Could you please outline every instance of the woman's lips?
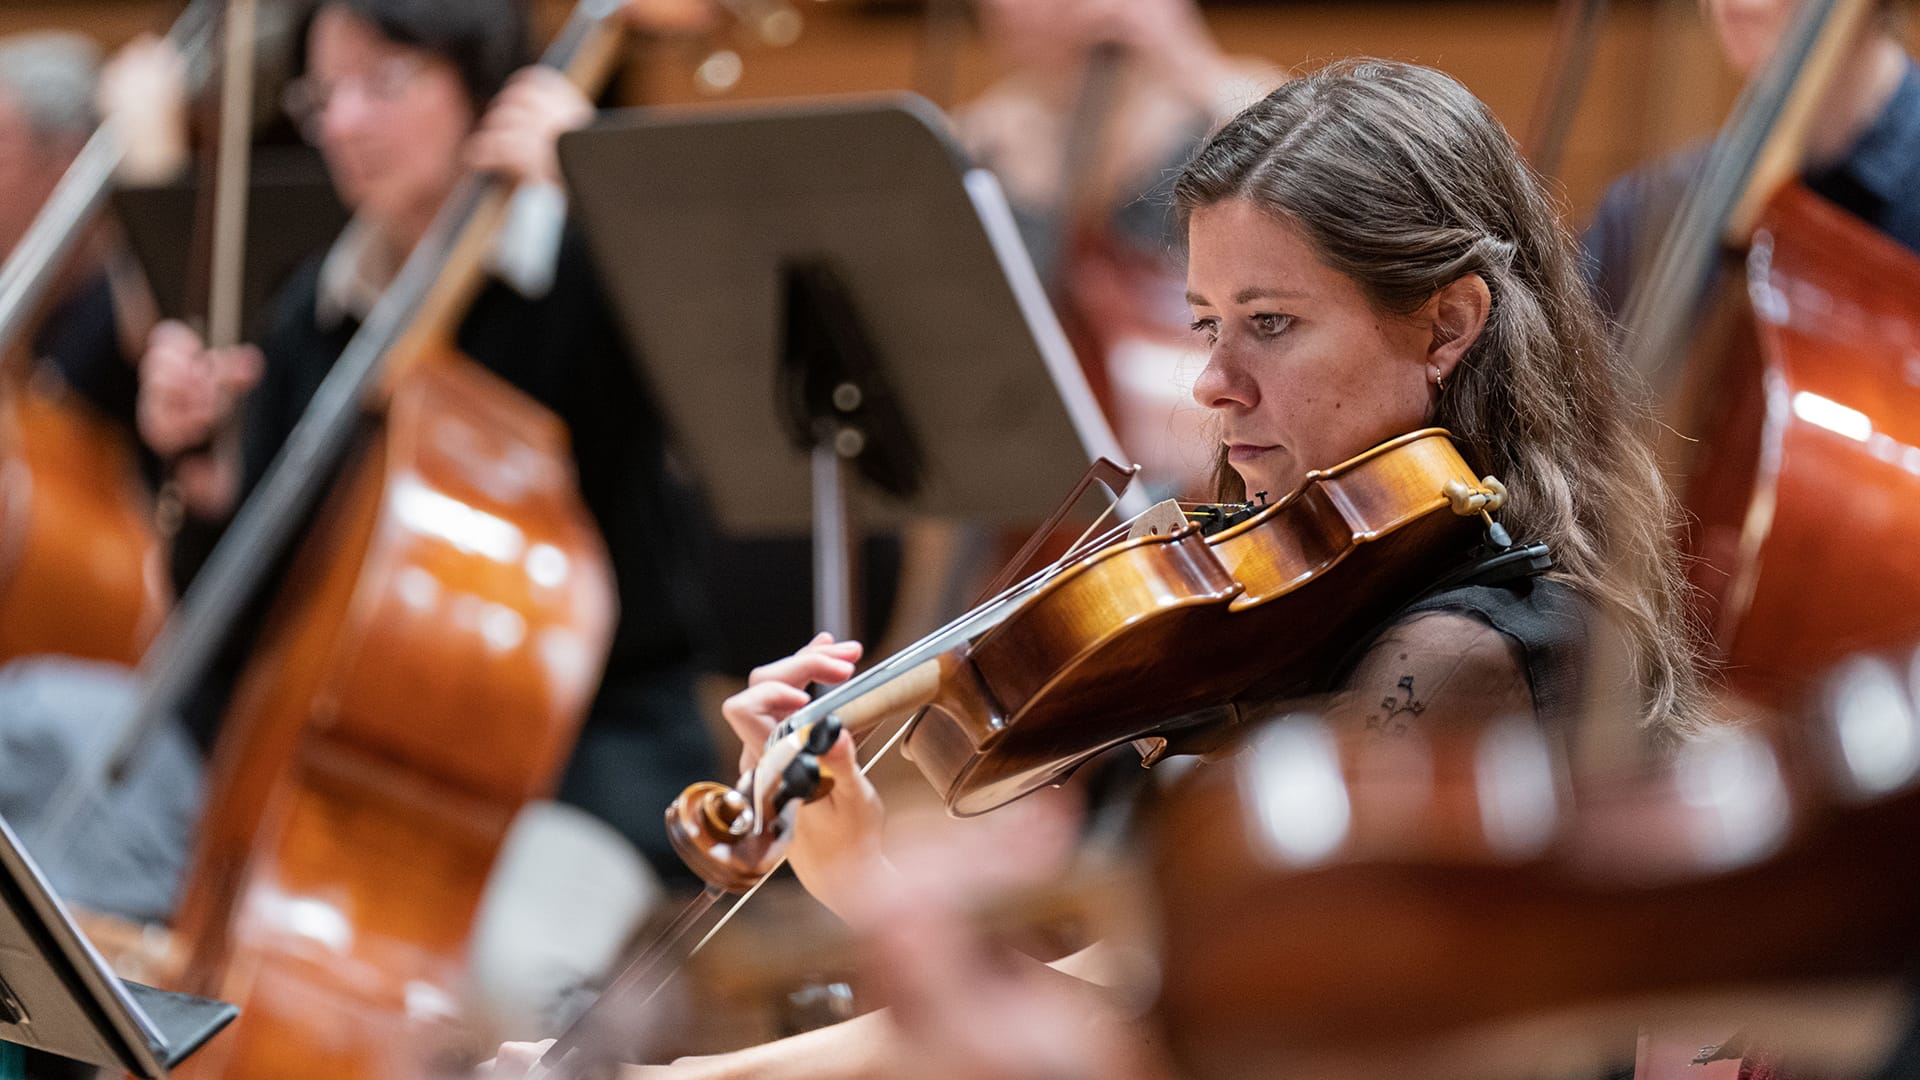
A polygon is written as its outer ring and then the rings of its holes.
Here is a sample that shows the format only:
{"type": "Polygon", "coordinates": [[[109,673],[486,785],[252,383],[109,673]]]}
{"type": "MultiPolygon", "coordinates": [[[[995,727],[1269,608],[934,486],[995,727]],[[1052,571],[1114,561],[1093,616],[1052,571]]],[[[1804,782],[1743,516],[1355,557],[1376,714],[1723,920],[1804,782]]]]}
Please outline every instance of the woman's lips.
{"type": "Polygon", "coordinates": [[[1238,443],[1226,443],[1229,462],[1244,462],[1253,460],[1278,448],[1277,446],[1261,445],[1238,443]]]}

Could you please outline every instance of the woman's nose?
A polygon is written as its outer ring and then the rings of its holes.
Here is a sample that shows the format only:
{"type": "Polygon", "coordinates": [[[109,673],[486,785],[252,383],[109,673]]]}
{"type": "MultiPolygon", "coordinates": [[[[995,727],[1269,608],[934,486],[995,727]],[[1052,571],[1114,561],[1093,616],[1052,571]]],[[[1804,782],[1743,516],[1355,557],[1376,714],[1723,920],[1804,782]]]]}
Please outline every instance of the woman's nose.
{"type": "Polygon", "coordinates": [[[1236,360],[1232,350],[1224,344],[1214,347],[1193,386],[1193,397],[1198,404],[1210,409],[1245,408],[1252,407],[1257,401],[1257,391],[1252,381],[1236,360]]]}

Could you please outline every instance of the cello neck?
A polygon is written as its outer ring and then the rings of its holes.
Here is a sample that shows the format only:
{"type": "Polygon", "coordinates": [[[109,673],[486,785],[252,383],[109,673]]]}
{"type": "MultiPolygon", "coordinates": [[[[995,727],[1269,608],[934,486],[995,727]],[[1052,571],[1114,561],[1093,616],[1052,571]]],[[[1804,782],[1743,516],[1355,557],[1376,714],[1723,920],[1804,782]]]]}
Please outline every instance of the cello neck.
{"type": "MultiPolygon", "coordinates": [[[[383,323],[383,338],[368,343],[392,357],[373,392],[376,400],[384,400],[401,380],[420,363],[445,353],[437,347],[453,339],[455,330],[484,283],[488,259],[503,227],[513,187],[499,177],[475,174],[461,180],[430,230],[418,245],[354,344],[375,326],[375,318],[397,293],[395,306],[407,305],[390,328],[383,323]]],[[[558,71],[589,96],[595,95],[611,75],[625,37],[620,24],[612,16],[620,5],[612,0],[586,0],[577,5],[565,26],[540,59],[540,64],[558,71]]]]}
{"type": "MultiPolygon", "coordinates": [[[[119,134],[104,125],[95,131],[0,269],[0,355],[6,355],[21,344],[25,333],[110,191],[126,150],[119,134]]],[[[204,63],[219,8],[218,0],[194,0],[167,34],[187,64],[190,84],[204,73],[204,63]]]]}
{"type": "Polygon", "coordinates": [[[1674,359],[1687,341],[1689,324],[1712,276],[1725,242],[1743,247],[1761,208],[1783,181],[1798,170],[1806,131],[1845,51],[1871,15],[1874,0],[1806,0],[1796,10],[1792,24],[1758,76],[1751,81],[1715,141],[1646,271],[1637,281],[1623,320],[1630,368],[1649,375],[1660,398],[1669,396],[1682,366],[1674,359]]]}

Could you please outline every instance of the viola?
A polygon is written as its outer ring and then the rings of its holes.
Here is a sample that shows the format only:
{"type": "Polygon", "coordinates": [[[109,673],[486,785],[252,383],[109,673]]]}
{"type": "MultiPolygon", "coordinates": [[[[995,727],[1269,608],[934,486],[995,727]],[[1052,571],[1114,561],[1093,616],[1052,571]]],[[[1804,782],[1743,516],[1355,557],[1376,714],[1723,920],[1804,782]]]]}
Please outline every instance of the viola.
{"type": "Polygon", "coordinates": [[[840,724],[858,733],[914,713],[904,748],[957,816],[983,813],[1067,776],[1097,753],[1126,742],[1153,738],[1156,759],[1171,743],[1239,722],[1241,701],[1300,692],[1366,632],[1464,558],[1479,534],[1471,518],[1499,505],[1498,482],[1476,479],[1443,430],[1425,429],[1394,439],[1333,468],[1313,473],[1293,492],[1212,536],[1187,523],[1071,556],[804,707],[775,731],[775,753],[733,787],[712,783],[689,788],[668,812],[669,835],[691,866],[717,888],[743,890],[776,865],[786,844],[789,805],[819,795],[823,780],[806,762],[831,744],[840,724]]]}

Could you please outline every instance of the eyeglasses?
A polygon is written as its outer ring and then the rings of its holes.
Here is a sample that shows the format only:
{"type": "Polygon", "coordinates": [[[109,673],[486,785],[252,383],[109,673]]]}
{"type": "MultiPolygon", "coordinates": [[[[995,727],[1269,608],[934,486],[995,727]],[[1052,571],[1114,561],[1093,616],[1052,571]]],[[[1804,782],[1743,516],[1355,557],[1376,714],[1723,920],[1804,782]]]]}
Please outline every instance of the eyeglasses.
{"type": "Polygon", "coordinates": [[[309,75],[290,81],[283,91],[282,103],[288,115],[310,141],[316,138],[322,117],[339,94],[350,89],[367,102],[377,105],[390,105],[399,100],[428,65],[426,58],[410,55],[397,55],[380,59],[364,71],[332,80],[323,80],[309,75]]]}

